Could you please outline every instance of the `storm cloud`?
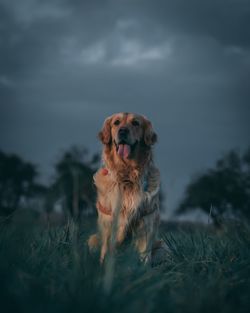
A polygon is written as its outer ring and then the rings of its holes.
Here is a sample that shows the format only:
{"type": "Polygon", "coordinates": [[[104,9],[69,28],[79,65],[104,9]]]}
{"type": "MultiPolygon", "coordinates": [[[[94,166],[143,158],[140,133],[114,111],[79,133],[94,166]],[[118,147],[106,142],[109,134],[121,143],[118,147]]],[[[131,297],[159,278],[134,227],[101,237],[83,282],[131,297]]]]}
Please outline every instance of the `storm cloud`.
{"type": "Polygon", "coordinates": [[[167,194],[167,206],[170,212],[180,199],[185,185],[192,174],[213,165],[216,159],[229,149],[234,148],[243,149],[249,145],[250,87],[250,0],[216,0],[206,1],[192,0],[158,1],[140,0],[96,0],[92,1],[66,0],[41,1],[37,0],[0,0],[0,148],[9,152],[16,152],[40,165],[45,181],[51,175],[52,167],[59,149],[65,148],[73,143],[83,144],[93,152],[102,149],[95,136],[105,117],[117,111],[130,111],[144,114],[150,119],[159,135],[159,142],[156,148],[156,159],[162,174],[163,189],[167,194]]]}

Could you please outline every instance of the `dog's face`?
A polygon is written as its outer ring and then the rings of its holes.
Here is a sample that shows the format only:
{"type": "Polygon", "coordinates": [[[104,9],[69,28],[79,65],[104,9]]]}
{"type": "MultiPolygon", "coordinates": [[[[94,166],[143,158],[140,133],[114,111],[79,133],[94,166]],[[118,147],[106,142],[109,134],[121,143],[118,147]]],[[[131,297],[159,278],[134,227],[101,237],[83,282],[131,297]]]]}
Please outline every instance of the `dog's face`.
{"type": "Polygon", "coordinates": [[[141,145],[151,146],[156,142],[157,136],[152,127],[150,121],[143,116],[137,114],[129,113],[117,113],[107,118],[104,123],[102,131],[99,133],[99,137],[103,144],[108,145],[113,149],[121,159],[129,159],[136,155],[136,151],[140,148],[141,145]]]}

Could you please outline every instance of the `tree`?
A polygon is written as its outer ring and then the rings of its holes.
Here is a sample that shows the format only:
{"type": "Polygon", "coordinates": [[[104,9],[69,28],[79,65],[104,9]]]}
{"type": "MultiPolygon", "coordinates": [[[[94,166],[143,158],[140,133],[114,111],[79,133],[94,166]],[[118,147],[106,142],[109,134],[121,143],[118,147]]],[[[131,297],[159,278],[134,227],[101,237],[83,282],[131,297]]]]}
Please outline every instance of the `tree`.
{"type": "Polygon", "coordinates": [[[90,160],[86,160],[86,156],[88,155],[88,151],[84,148],[73,146],[69,150],[65,151],[55,166],[56,174],[54,181],[51,186],[47,201],[47,211],[51,211],[53,206],[56,201],[61,200],[65,211],[69,213],[74,219],[79,219],[82,211],[88,208],[94,208],[95,198],[95,190],[93,184],[93,175],[96,170],[96,165],[100,159],[98,154],[94,154],[90,160]]]}
{"type": "Polygon", "coordinates": [[[185,212],[191,209],[199,208],[208,213],[210,213],[216,224],[218,220],[218,216],[229,212],[238,216],[243,216],[250,219],[250,148],[241,156],[235,151],[233,150],[228,153],[222,158],[217,161],[215,168],[209,170],[203,174],[197,177],[187,186],[185,196],[177,210],[177,214],[185,212]]]}
{"type": "Polygon", "coordinates": [[[15,211],[15,210],[19,208],[21,198],[25,198],[27,199],[35,195],[38,191],[40,192],[42,187],[35,181],[38,175],[37,169],[32,163],[24,161],[18,156],[14,154],[6,154],[0,150],[0,215],[8,215],[15,211]]]}

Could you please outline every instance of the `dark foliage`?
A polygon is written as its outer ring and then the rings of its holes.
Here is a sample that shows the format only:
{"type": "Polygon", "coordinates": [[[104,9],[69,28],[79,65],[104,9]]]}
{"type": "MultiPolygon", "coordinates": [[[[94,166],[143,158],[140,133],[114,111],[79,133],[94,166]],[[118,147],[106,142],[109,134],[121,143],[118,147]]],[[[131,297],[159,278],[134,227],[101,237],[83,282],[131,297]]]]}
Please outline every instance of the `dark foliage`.
{"type": "Polygon", "coordinates": [[[210,170],[196,178],[189,184],[186,190],[186,194],[177,211],[178,214],[185,212],[191,209],[199,208],[210,214],[216,223],[216,218],[225,213],[229,213],[239,217],[243,216],[250,219],[250,149],[248,149],[242,156],[233,150],[217,161],[215,168],[210,170]]]}
{"type": "Polygon", "coordinates": [[[82,211],[88,208],[94,208],[95,200],[95,189],[93,183],[93,175],[96,170],[96,167],[100,159],[98,154],[94,154],[90,160],[85,160],[88,153],[86,149],[74,146],[69,149],[70,150],[65,151],[55,166],[56,173],[54,181],[49,190],[47,198],[47,204],[46,208],[48,212],[52,211],[54,203],[59,200],[65,213],[78,220],[82,211]]]}
{"type": "Polygon", "coordinates": [[[0,151],[0,215],[8,215],[18,209],[20,205],[21,198],[24,200],[45,192],[46,188],[35,181],[38,175],[35,165],[29,162],[24,161],[18,156],[14,154],[6,154],[0,151]]]}

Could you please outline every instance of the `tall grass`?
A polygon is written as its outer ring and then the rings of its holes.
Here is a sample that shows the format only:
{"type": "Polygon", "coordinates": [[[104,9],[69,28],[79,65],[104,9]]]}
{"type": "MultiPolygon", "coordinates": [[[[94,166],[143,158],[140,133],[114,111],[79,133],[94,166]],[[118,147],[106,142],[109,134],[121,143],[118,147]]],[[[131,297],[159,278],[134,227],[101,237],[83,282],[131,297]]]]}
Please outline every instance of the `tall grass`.
{"type": "Polygon", "coordinates": [[[93,223],[88,220],[80,226],[70,222],[64,226],[43,226],[38,223],[24,221],[20,222],[4,223],[0,224],[0,283],[1,293],[0,311],[21,312],[151,312],[250,312],[250,230],[248,226],[238,225],[228,225],[218,233],[210,229],[203,228],[184,230],[177,228],[170,231],[164,226],[161,231],[162,236],[170,250],[165,262],[153,268],[142,265],[129,244],[115,252],[114,275],[110,292],[105,292],[104,284],[105,274],[105,266],[99,266],[98,255],[89,255],[86,243],[87,236],[92,233],[93,223]]]}

